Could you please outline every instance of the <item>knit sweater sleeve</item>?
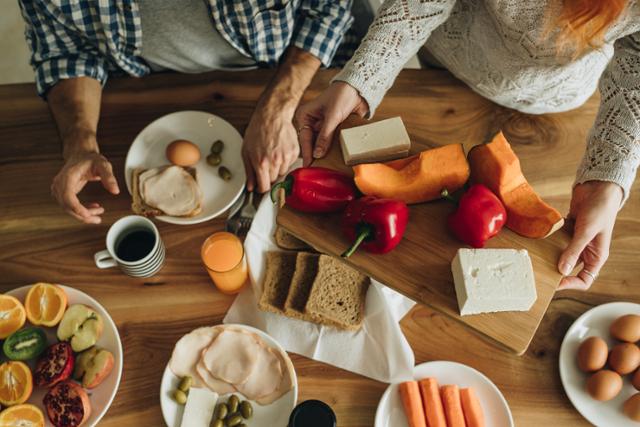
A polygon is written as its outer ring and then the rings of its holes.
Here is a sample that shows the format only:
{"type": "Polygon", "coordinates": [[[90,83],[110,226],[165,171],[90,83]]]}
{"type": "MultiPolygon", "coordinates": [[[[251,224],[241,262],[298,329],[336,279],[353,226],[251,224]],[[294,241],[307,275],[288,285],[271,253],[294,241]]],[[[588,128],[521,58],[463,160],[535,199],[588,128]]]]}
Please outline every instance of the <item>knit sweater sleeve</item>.
{"type": "Polygon", "coordinates": [[[576,184],[594,180],[607,181],[617,183],[623,188],[625,194],[624,201],[628,197],[630,188],[634,180],[640,160],[640,31],[618,40],[615,44],[614,56],[608,65],[600,80],[599,86],[601,101],[594,125],[589,133],[586,152],[577,173],[576,184]]]}
{"type": "Polygon", "coordinates": [[[340,73],[333,80],[343,81],[354,87],[367,102],[369,106],[369,116],[372,116],[386,93],[405,64],[427,40],[434,29],[446,21],[456,0],[387,0],[383,4],[356,52],[340,73]]]}

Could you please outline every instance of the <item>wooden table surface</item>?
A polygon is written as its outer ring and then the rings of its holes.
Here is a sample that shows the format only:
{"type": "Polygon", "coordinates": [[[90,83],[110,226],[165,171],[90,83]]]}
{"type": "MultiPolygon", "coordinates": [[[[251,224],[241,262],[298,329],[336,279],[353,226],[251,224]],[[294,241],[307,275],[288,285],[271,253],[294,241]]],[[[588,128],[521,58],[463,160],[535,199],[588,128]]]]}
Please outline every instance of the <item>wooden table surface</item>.
{"type": "MultiPolygon", "coordinates": [[[[98,271],[91,256],[103,247],[106,230],[117,218],[131,213],[123,175],[124,158],[132,138],[148,123],[166,113],[191,109],[210,111],[225,118],[243,132],[259,94],[271,75],[267,70],[242,73],[211,73],[199,75],[160,74],[142,79],[112,79],[105,92],[98,136],[104,154],[112,161],[123,192],[117,197],[109,196],[95,183],[82,193],[82,200],[98,200],[107,209],[101,226],[84,226],[63,213],[48,193],[51,181],[61,166],[60,143],[45,104],[36,97],[33,84],[0,86],[0,291],[39,281],[57,282],[76,287],[92,295],[107,308],[119,328],[124,348],[124,373],[118,394],[101,426],[163,426],[159,402],[160,379],[176,339],[198,326],[220,323],[233,298],[215,291],[199,261],[199,247],[207,235],[222,228],[221,219],[187,227],[157,223],[168,251],[167,264],[159,275],[149,280],[131,279],[114,269],[98,271]]],[[[557,294],[527,352],[520,357],[498,349],[460,324],[425,307],[417,305],[401,323],[419,363],[432,360],[451,360],[467,364],[488,375],[504,393],[518,426],[575,426],[588,425],[572,407],[562,388],[557,365],[558,350],[565,331],[578,316],[595,305],[613,301],[640,301],[638,252],[640,248],[640,192],[631,196],[618,218],[609,261],[589,293],[571,291],[557,294]]],[[[596,96],[577,112],[531,117],[500,108],[472,93],[462,84],[444,72],[414,70],[403,71],[379,111],[386,115],[396,114],[423,125],[414,130],[430,141],[445,138],[453,132],[464,133],[466,125],[490,114],[492,118],[487,134],[502,126],[516,137],[511,141],[536,155],[539,163],[523,168],[535,188],[564,213],[568,207],[570,187],[582,150],[555,145],[565,131],[585,136],[598,105],[596,96]],[[424,117],[416,116],[418,103],[433,103],[434,114],[424,117]],[[547,120],[561,121],[552,135],[547,131],[547,120]]],[[[294,354],[292,358],[299,378],[299,401],[315,398],[328,402],[336,411],[339,426],[373,426],[376,407],[386,385],[294,354]]],[[[333,71],[322,71],[315,80],[307,96],[314,96],[327,85],[333,71]]]]}

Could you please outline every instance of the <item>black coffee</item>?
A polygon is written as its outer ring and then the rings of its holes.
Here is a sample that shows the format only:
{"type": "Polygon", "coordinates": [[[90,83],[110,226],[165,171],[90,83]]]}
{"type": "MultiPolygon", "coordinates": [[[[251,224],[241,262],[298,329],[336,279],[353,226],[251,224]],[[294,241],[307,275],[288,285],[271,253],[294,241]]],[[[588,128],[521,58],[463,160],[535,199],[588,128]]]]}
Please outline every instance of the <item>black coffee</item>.
{"type": "Polygon", "coordinates": [[[116,256],[122,260],[130,262],[140,260],[149,254],[155,245],[155,237],[154,233],[148,230],[134,230],[122,237],[118,243],[116,249],[116,256]]]}

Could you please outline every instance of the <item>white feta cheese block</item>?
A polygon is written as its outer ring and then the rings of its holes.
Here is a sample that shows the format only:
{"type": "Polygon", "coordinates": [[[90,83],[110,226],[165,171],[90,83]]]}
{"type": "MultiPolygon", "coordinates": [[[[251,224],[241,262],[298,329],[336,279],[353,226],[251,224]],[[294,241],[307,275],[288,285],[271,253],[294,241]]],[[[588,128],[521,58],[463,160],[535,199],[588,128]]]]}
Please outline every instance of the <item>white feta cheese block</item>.
{"type": "Polygon", "coordinates": [[[400,117],[395,117],[364,125],[341,130],[340,135],[340,142],[344,161],[346,165],[350,165],[367,162],[380,162],[408,156],[410,145],[410,140],[405,127],[400,117]]]}
{"type": "Polygon", "coordinates": [[[535,280],[530,257],[526,250],[504,249],[464,249],[460,249],[452,262],[452,270],[459,308],[461,315],[508,311],[528,311],[537,299],[535,280]]]}
{"type": "Polygon", "coordinates": [[[206,388],[192,388],[189,389],[187,401],[184,410],[181,425],[181,427],[209,427],[212,419],[214,411],[219,395],[206,388]]]}

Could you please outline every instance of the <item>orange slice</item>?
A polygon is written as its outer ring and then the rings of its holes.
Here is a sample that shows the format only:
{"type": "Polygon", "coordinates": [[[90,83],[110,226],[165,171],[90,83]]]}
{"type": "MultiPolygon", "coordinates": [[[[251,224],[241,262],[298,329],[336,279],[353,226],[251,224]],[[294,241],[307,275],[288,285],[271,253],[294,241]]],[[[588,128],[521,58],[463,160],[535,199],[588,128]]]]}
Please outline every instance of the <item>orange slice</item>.
{"type": "Polygon", "coordinates": [[[33,389],[33,381],[30,369],[25,363],[17,361],[9,361],[0,365],[0,404],[7,406],[11,406],[23,403],[29,398],[33,389]]]}
{"type": "Polygon", "coordinates": [[[19,405],[13,406],[6,409],[0,413],[0,427],[11,426],[45,427],[44,413],[37,407],[31,404],[21,404],[19,405]]]}
{"type": "Polygon", "coordinates": [[[64,314],[67,304],[67,296],[61,287],[53,284],[43,283],[36,283],[29,290],[25,299],[26,315],[30,322],[34,325],[40,325],[50,327],[56,326],[61,320],[64,314]]]}
{"type": "Polygon", "coordinates": [[[0,295],[0,339],[4,339],[19,329],[24,325],[26,319],[25,314],[25,309],[21,302],[14,297],[7,295],[0,295]]]}

